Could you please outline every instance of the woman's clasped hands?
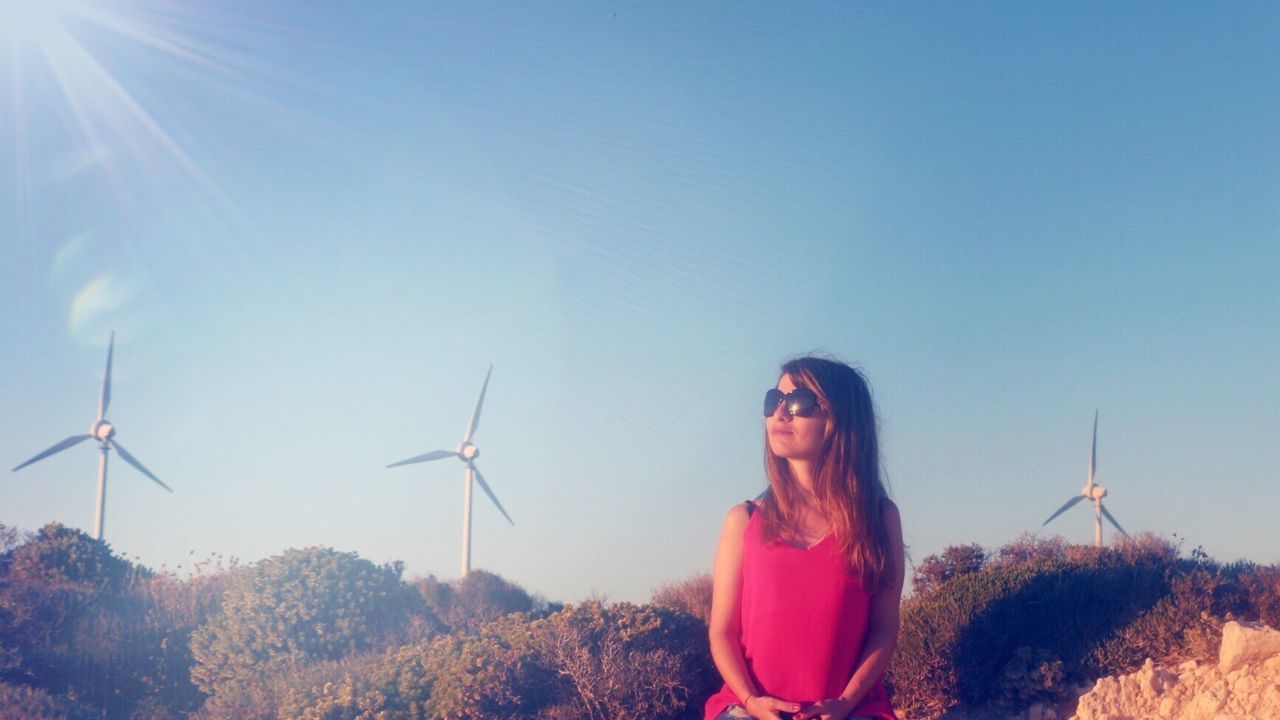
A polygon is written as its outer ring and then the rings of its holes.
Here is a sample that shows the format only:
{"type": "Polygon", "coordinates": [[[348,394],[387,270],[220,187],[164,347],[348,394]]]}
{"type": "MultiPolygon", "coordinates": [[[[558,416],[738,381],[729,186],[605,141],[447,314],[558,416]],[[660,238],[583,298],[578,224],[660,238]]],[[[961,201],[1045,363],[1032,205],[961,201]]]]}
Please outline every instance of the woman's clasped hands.
{"type": "Polygon", "coordinates": [[[800,704],[768,696],[750,695],[744,705],[744,709],[754,718],[758,720],[838,720],[845,720],[854,707],[854,702],[841,698],[825,699],[802,708],[800,704]]]}
{"type": "Polygon", "coordinates": [[[748,695],[743,705],[744,709],[754,718],[758,720],[781,720],[792,717],[802,708],[798,703],[785,701],[774,697],[757,695],[748,695]]]}
{"type": "Polygon", "coordinates": [[[805,708],[792,717],[796,720],[845,720],[853,710],[855,705],[852,701],[842,698],[830,698],[815,703],[805,708]]]}

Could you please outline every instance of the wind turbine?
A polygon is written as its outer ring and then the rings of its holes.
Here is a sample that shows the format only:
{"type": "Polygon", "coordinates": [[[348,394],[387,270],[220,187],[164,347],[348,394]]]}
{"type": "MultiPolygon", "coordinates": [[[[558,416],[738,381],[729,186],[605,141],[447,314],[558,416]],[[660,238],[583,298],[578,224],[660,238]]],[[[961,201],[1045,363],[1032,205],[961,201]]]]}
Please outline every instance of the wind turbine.
{"type": "Polygon", "coordinates": [[[111,449],[115,449],[122,459],[166,490],[172,492],[171,488],[157,478],[114,439],[115,427],[105,418],[111,397],[111,374],[114,338],[114,330],[110,337],[108,353],[101,392],[97,417],[91,425],[87,434],[70,436],[14,468],[14,472],[89,439],[100,440],[100,454],[98,468],[97,500],[94,527],[94,537],[99,540],[103,539],[108,455],[111,449]]]}
{"type": "Polygon", "coordinates": [[[1082,489],[1080,495],[1072,498],[1049,517],[1041,526],[1044,526],[1080,501],[1086,499],[1092,500],[1094,506],[1095,526],[1095,547],[1102,547],[1102,518],[1104,517],[1123,535],[1128,538],[1128,534],[1102,504],[1102,498],[1106,496],[1107,492],[1106,488],[1095,483],[1096,459],[1096,446],[1098,413],[1096,410],[1093,431],[1093,437],[1086,485],[1082,489]]]}
{"type": "Polygon", "coordinates": [[[448,457],[456,457],[465,464],[465,474],[463,522],[463,540],[461,562],[461,574],[465,579],[470,569],[472,498],[473,479],[494,503],[510,524],[515,525],[475,465],[475,461],[479,454],[479,448],[471,441],[478,424],[482,405],[493,366],[490,365],[483,384],[479,398],[467,426],[463,440],[454,451],[442,450],[433,451],[390,464],[388,468],[436,460],[448,457]]]}

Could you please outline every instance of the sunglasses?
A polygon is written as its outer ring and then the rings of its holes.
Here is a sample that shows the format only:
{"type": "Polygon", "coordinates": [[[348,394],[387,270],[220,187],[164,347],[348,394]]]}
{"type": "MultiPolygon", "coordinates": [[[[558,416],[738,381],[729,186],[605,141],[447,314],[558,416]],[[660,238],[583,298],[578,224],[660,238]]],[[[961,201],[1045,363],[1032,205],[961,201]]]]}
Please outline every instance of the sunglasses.
{"type": "Polygon", "coordinates": [[[765,395],[763,406],[764,416],[768,417],[774,414],[779,405],[783,405],[786,413],[793,417],[811,417],[819,407],[817,396],[811,389],[800,387],[786,393],[774,388],[768,390],[765,395]]]}

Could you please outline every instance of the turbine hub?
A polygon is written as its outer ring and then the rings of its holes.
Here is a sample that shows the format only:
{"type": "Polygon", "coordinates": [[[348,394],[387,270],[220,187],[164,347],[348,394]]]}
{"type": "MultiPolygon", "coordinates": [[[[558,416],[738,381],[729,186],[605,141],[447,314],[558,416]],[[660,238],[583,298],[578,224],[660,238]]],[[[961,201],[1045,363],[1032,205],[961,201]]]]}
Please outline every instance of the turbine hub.
{"type": "Polygon", "coordinates": [[[463,461],[468,462],[473,461],[480,453],[479,449],[473,444],[469,442],[465,442],[459,446],[457,451],[463,461]]]}
{"type": "Polygon", "coordinates": [[[91,426],[88,433],[99,440],[104,442],[111,438],[115,433],[115,429],[113,425],[107,421],[103,420],[97,420],[91,426]]]}
{"type": "Polygon", "coordinates": [[[1106,496],[1107,492],[1106,488],[1100,485],[1094,485],[1089,495],[1090,499],[1098,500],[1106,496]]]}

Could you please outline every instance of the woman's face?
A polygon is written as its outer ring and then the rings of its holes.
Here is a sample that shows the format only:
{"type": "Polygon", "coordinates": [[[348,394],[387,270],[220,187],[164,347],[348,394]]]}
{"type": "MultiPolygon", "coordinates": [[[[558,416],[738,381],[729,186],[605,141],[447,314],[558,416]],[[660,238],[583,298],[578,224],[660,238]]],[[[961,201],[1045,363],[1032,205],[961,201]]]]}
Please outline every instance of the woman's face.
{"type": "MultiPolygon", "coordinates": [[[[785,402],[779,404],[771,416],[766,417],[765,422],[769,446],[774,455],[785,459],[812,462],[817,459],[823,445],[826,420],[826,414],[820,406],[810,417],[792,416],[788,414],[785,402]]],[[[779,379],[776,388],[784,393],[788,393],[797,387],[789,375],[785,374],[779,379]]]]}

